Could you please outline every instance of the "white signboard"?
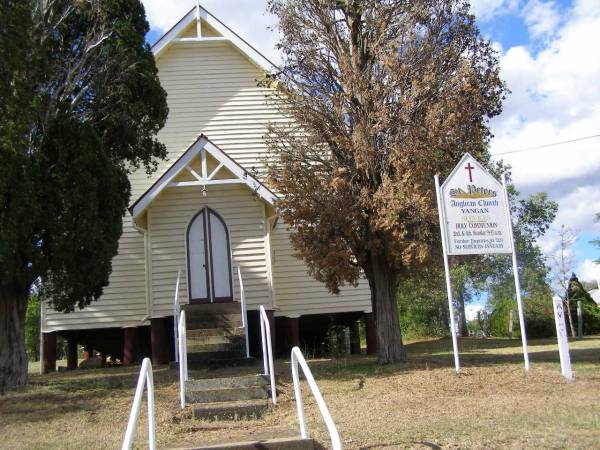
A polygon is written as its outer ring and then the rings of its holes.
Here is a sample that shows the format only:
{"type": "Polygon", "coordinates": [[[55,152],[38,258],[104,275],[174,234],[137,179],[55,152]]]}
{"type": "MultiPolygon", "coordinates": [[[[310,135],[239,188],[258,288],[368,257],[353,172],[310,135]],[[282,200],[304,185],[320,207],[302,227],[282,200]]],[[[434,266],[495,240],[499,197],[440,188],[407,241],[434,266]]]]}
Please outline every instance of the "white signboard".
{"type": "Polygon", "coordinates": [[[556,296],[553,299],[555,321],[561,367],[561,372],[564,377],[569,380],[573,378],[569,350],[565,320],[563,302],[561,298],[556,296]]]}
{"type": "Polygon", "coordinates": [[[506,196],[502,185],[477,162],[470,154],[466,153],[460,162],[454,169],[441,187],[441,201],[444,215],[447,250],[448,255],[488,254],[493,253],[512,253],[512,245],[510,233],[508,228],[509,220],[506,196]]]}

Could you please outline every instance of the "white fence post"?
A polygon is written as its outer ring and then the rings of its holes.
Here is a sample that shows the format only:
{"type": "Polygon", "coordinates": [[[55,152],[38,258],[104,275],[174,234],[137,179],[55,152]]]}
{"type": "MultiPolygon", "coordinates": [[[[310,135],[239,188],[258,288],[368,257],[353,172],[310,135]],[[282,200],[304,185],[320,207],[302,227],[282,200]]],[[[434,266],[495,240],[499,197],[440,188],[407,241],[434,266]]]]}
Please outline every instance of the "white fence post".
{"type": "Polygon", "coordinates": [[[124,439],[122,446],[122,450],[127,450],[132,449],[135,430],[140,411],[142,398],[144,389],[144,385],[146,385],[147,391],[148,419],[148,449],[154,450],[156,446],[155,441],[155,428],[154,405],[154,394],[153,375],[151,362],[149,358],[145,358],[142,363],[131,411],[124,439]]]}

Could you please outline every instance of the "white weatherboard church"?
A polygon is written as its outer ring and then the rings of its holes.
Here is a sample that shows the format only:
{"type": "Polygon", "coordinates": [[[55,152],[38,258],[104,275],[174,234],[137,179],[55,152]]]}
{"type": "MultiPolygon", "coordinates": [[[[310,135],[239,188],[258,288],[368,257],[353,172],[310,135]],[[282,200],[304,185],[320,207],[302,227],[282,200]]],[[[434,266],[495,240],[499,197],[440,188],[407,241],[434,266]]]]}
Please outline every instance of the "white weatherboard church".
{"type": "MultiPolygon", "coordinates": [[[[304,262],[294,257],[285,224],[279,219],[275,205],[277,195],[251,173],[260,173],[267,150],[264,141],[267,124],[279,118],[279,112],[266,101],[266,89],[257,84],[273,66],[267,59],[201,6],[191,10],[152,47],[162,84],[168,95],[169,118],[159,137],[168,149],[168,157],[149,178],[142,169],[131,176],[132,194],[130,212],[125,218],[117,256],[113,259],[113,272],[101,298],[84,309],[67,314],[44,308],[42,323],[45,357],[52,370],[57,334],[69,342],[69,367],[76,366],[76,344],[119,358],[129,363],[151,353],[156,363],[164,363],[173,358],[173,305],[177,273],[181,271],[179,298],[182,305],[197,305],[208,320],[227,303],[238,312],[240,295],[237,268],[241,271],[250,317],[250,335],[258,333],[257,310],[262,304],[273,319],[280,351],[292,344],[299,344],[302,333],[328,325],[333,317],[356,329],[356,321],[371,310],[369,284],[363,280],[357,288],[344,288],[339,296],[330,295],[324,285],[309,277],[304,262]]],[[[372,337],[371,320],[368,316],[368,335],[372,337]]]]}

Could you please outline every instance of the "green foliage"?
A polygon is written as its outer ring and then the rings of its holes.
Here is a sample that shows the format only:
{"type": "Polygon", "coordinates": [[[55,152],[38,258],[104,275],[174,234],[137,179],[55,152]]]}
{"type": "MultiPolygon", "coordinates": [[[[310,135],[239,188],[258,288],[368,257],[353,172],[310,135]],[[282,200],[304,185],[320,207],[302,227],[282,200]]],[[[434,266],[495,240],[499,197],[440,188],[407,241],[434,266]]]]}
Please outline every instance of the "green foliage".
{"type": "Polygon", "coordinates": [[[140,0],[68,1],[44,2],[21,0],[3,2],[0,14],[3,25],[0,43],[0,56],[3,62],[0,72],[0,195],[0,291],[14,285],[26,295],[32,283],[41,277],[42,285],[41,294],[58,310],[71,311],[76,307],[83,307],[99,297],[108,279],[130,193],[127,177],[130,170],[142,165],[151,172],[157,159],[165,157],[165,148],[155,137],[167,117],[166,95],[159,83],[152,53],[145,40],[148,27],[140,0]]]}
{"type": "MultiPolygon", "coordinates": [[[[547,337],[555,335],[552,305],[552,293],[547,281],[548,271],[543,255],[535,240],[545,233],[556,214],[559,205],[549,199],[546,193],[538,193],[516,202],[516,191],[511,203],[512,215],[516,220],[514,231],[522,298],[524,306],[527,331],[529,337],[547,337]]],[[[489,260],[493,277],[490,281],[490,295],[487,308],[491,311],[492,335],[505,336],[508,332],[508,308],[516,309],[515,291],[511,259],[506,256],[498,256],[489,260]]],[[[514,315],[515,335],[518,331],[519,327],[517,314],[514,315]]]]}
{"type": "Polygon", "coordinates": [[[509,331],[510,311],[513,310],[513,336],[520,336],[519,327],[519,323],[517,311],[517,302],[512,298],[501,298],[494,303],[494,307],[489,319],[491,335],[495,337],[505,337],[509,336],[509,331]]]}
{"type": "Polygon", "coordinates": [[[413,275],[402,279],[398,284],[397,296],[400,324],[404,336],[409,339],[437,336],[446,336],[449,332],[449,319],[443,270],[429,267],[413,275]]]}
{"type": "Polygon", "coordinates": [[[39,298],[37,295],[29,298],[26,315],[25,328],[25,341],[26,349],[29,360],[38,361],[40,356],[40,325],[41,303],[39,298]]]}
{"type": "Polygon", "coordinates": [[[582,302],[583,310],[583,329],[584,335],[595,334],[600,332],[600,309],[574,273],[573,273],[569,281],[569,287],[566,295],[573,315],[574,326],[578,329],[578,317],[576,313],[578,300],[582,302]]]}
{"type": "Polygon", "coordinates": [[[155,169],[157,159],[166,157],[166,150],[156,137],[168,114],[166,94],[160,85],[153,55],[144,38],[149,29],[140,0],[39,1],[35,0],[6,0],[0,3],[0,182],[0,305],[11,320],[0,321],[0,341],[15,340],[8,350],[0,353],[0,388],[25,383],[27,369],[22,329],[25,325],[26,306],[33,283],[40,281],[39,295],[57,310],[67,312],[84,307],[99,297],[108,280],[130,194],[129,172],[143,166],[148,173],[155,169]]]}
{"type": "Polygon", "coordinates": [[[552,290],[547,286],[546,289],[542,289],[528,294],[524,299],[527,336],[530,338],[541,338],[554,336],[556,335],[554,315],[552,301],[552,290]]]}

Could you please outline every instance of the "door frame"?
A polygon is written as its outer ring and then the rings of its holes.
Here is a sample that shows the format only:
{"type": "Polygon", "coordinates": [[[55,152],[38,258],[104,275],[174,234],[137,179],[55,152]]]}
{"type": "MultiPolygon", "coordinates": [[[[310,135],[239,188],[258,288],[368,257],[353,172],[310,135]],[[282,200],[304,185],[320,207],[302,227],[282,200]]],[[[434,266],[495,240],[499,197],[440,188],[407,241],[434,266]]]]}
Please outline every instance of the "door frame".
{"type": "Polygon", "coordinates": [[[234,301],[233,290],[233,273],[230,230],[225,221],[220,214],[208,206],[202,206],[189,220],[186,228],[184,241],[185,245],[186,261],[187,265],[186,269],[188,293],[188,301],[190,304],[207,303],[222,303],[234,301]],[[190,247],[189,233],[192,223],[196,220],[199,215],[203,215],[203,223],[206,269],[206,274],[207,298],[192,298],[190,262],[189,245],[190,247]],[[212,251],[212,235],[210,223],[210,216],[211,212],[224,226],[227,244],[227,258],[229,281],[230,296],[222,297],[214,297],[214,277],[212,251]]]}

